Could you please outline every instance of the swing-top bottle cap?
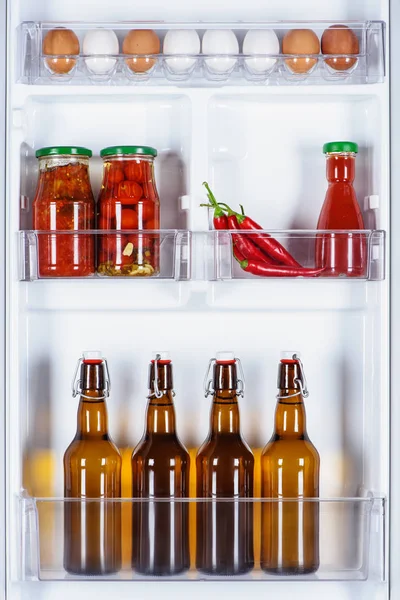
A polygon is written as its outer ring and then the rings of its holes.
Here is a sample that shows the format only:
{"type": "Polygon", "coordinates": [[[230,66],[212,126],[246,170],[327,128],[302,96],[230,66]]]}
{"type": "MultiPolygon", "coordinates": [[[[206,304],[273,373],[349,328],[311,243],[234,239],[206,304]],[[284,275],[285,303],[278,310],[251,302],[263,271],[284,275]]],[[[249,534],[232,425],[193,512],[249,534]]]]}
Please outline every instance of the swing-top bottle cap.
{"type": "Polygon", "coordinates": [[[171,363],[170,351],[154,351],[152,354],[152,358],[150,362],[155,363],[156,359],[159,363],[163,364],[167,364],[171,363]]]}
{"type": "Polygon", "coordinates": [[[216,363],[221,364],[231,364],[236,362],[235,360],[235,356],[234,352],[230,351],[221,351],[216,353],[216,363]]]}
{"type": "Polygon", "coordinates": [[[292,364],[297,362],[299,361],[297,360],[301,358],[301,354],[297,351],[282,351],[281,354],[280,362],[284,364],[292,364]]]}
{"type": "Polygon", "coordinates": [[[84,351],[82,355],[84,365],[85,364],[99,364],[103,362],[102,352],[100,351],[84,351]]]}
{"type": "Polygon", "coordinates": [[[101,351],[84,351],[81,358],[78,360],[72,384],[73,397],[83,393],[83,390],[101,390],[104,394],[101,398],[108,398],[110,391],[110,380],[107,362],[103,356],[101,351]]]}

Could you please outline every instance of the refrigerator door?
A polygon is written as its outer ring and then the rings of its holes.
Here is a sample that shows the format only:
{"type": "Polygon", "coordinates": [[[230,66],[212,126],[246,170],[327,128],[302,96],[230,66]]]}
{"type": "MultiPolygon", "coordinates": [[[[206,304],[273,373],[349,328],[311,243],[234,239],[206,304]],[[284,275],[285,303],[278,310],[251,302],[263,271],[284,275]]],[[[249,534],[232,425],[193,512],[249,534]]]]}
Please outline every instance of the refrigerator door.
{"type": "MultiPolygon", "coordinates": [[[[368,85],[275,86],[219,87],[218,83],[195,86],[91,85],[21,83],[21,22],[72,22],[83,31],[86,23],[147,20],[228,21],[318,20],[375,19],[388,22],[387,0],[338,0],[331,4],[314,0],[271,0],[260,8],[260,0],[234,0],[217,5],[214,0],[193,4],[180,0],[135,4],[122,0],[77,1],[8,0],[9,26],[8,115],[1,114],[1,128],[7,123],[7,194],[0,201],[0,240],[7,240],[7,302],[5,306],[4,281],[0,278],[0,314],[7,314],[6,326],[0,319],[0,337],[11,354],[0,356],[0,378],[7,383],[8,412],[0,423],[7,423],[7,462],[0,444],[0,481],[5,481],[2,470],[7,463],[8,478],[0,488],[0,564],[6,564],[4,530],[7,536],[7,569],[0,569],[0,583],[9,600],[83,600],[88,597],[150,600],[161,594],[168,600],[190,595],[192,600],[215,599],[226,593],[233,600],[249,596],[257,600],[267,597],[348,600],[388,598],[385,535],[385,503],[388,492],[388,348],[387,280],[359,281],[252,281],[244,278],[237,264],[232,268],[231,239],[200,232],[208,227],[207,211],[198,205],[206,199],[201,183],[207,177],[226,202],[239,200],[281,229],[314,225],[326,186],[322,143],[338,136],[361,139],[363,150],[359,156],[359,191],[381,196],[380,228],[389,231],[388,156],[388,82],[368,85]],[[62,456],[75,428],[76,403],[70,399],[70,369],[82,350],[96,346],[106,351],[116,375],[110,412],[111,427],[123,433],[127,460],[142,431],[148,355],[157,346],[172,350],[176,362],[177,410],[184,435],[191,441],[192,458],[208,425],[209,403],[203,399],[202,382],[207,360],[221,343],[238,350],[249,374],[242,423],[258,451],[267,440],[275,402],[276,358],[283,344],[296,347],[305,353],[313,395],[308,414],[311,437],[321,453],[323,467],[322,490],[332,504],[345,500],[338,519],[325,518],[324,554],[343,567],[319,582],[317,574],[306,581],[264,580],[260,570],[246,580],[202,581],[194,569],[180,581],[139,580],[129,567],[113,580],[78,580],[63,570],[63,510],[62,456]],[[181,200],[190,233],[167,234],[188,263],[189,236],[199,262],[186,271],[169,270],[164,281],[40,280],[35,276],[37,235],[29,231],[26,206],[33,197],[37,165],[34,154],[38,147],[65,142],[88,146],[95,151],[93,181],[100,187],[100,148],[117,143],[133,142],[135,135],[158,146],[165,165],[160,189],[173,204],[181,200]],[[219,251],[216,276],[201,256],[211,248],[219,251]],[[17,244],[29,255],[20,277],[17,244]],[[28,480],[37,497],[18,496],[28,480]],[[52,472],[52,490],[46,495],[45,472],[52,472]],[[365,488],[377,496],[376,504],[365,488]],[[7,513],[3,505],[6,490],[7,513]]],[[[393,357],[400,356],[400,316],[397,322],[399,341],[393,336],[393,357]]],[[[392,557],[400,555],[400,536],[392,535],[392,557]]],[[[0,147],[0,171],[5,172],[4,147],[0,147]]],[[[400,282],[392,288],[395,300],[400,302],[400,282]]],[[[400,442],[393,441],[393,458],[400,454],[400,442]]],[[[400,23],[400,6],[392,7],[396,23],[400,23]]],[[[381,259],[384,234],[375,249],[381,259]]],[[[400,475],[394,493],[400,504],[400,475]]],[[[393,525],[400,531],[400,517],[394,513],[393,525]]],[[[400,148],[392,133],[393,148],[400,157],[400,148]]],[[[392,414],[400,426],[400,412],[392,414]]]]}

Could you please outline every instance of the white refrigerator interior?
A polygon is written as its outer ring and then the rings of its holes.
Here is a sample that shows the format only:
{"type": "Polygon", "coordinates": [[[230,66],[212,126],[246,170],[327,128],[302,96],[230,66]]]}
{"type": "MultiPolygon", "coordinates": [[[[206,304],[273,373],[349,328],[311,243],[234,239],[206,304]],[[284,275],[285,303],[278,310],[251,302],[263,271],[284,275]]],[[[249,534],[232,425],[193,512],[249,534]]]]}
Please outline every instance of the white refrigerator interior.
{"type": "MultiPolygon", "coordinates": [[[[385,0],[338,0],[334,3],[282,0],[219,3],[174,1],[135,4],[121,0],[95,2],[7,0],[8,31],[6,197],[7,290],[6,301],[6,598],[42,600],[76,598],[151,598],[161,593],[168,600],[189,594],[195,599],[229,594],[231,598],[268,596],[330,599],[388,598],[389,404],[389,275],[387,253],[390,238],[389,133],[389,3],[385,0]],[[240,402],[242,433],[257,455],[272,435],[276,388],[276,372],[281,350],[300,351],[311,395],[306,401],[308,432],[321,457],[320,488],[320,567],[316,574],[289,578],[265,575],[258,567],[249,575],[202,582],[195,568],[173,580],[139,577],[129,567],[127,530],[121,572],[112,576],[92,578],[68,575],[63,568],[63,453],[75,434],[77,401],[71,397],[71,380],[77,359],[89,349],[101,349],[109,364],[113,390],[108,402],[110,433],[123,453],[124,469],[129,470],[129,456],[142,435],[147,392],[147,366],[154,350],[169,350],[173,359],[178,433],[193,456],[208,432],[210,399],[204,399],[203,380],[208,361],[219,350],[233,350],[242,362],[246,379],[245,397],[240,402]],[[37,273],[37,234],[32,230],[32,204],[38,175],[36,149],[49,145],[78,145],[92,149],[91,180],[95,197],[101,185],[101,148],[118,144],[140,144],[157,147],[156,179],[161,201],[161,277],[153,278],[40,279],[37,273]],[[69,77],[54,77],[46,68],[40,51],[43,32],[68,21],[80,38],[98,23],[115,30],[119,38],[137,22],[147,23],[163,37],[168,29],[234,29],[241,44],[246,30],[269,26],[280,35],[299,21],[321,34],[327,24],[351,21],[362,42],[356,70],[340,78],[320,60],[309,77],[292,76],[278,56],[272,72],[250,73],[240,56],[231,71],[222,74],[208,71],[200,56],[191,71],[175,79],[161,61],[147,78],[128,74],[120,60],[115,71],[101,81],[88,72],[82,58],[69,77]],[[368,274],[360,279],[258,279],[244,275],[232,259],[230,234],[213,234],[202,181],[208,180],[218,200],[245,210],[294,252],[301,246],[305,263],[312,259],[317,221],[327,189],[323,143],[343,139],[358,142],[355,188],[368,231],[368,274]]],[[[128,529],[130,505],[123,508],[128,529]]]]}

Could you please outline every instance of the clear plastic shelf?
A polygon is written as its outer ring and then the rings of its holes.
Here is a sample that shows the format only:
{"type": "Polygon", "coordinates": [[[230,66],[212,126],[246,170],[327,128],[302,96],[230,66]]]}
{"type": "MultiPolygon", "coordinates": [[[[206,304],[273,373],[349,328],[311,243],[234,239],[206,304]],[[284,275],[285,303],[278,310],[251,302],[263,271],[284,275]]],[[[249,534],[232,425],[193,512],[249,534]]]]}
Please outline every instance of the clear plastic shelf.
{"type": "Polygon", "coordinates": [[[84,85],[89,83],[120,85],[179,85],[183,86],[248,85],[361,84],[382,82],[385,74],[384,47],[385,24],[381,21],[305,22],[276,21],[272,22],[195,23],[139,22],[85,23],[81,22],[23,22],[20,27],[20,49],[18,81],[27,84],[61,84],[84,85]],[[196,30],[201,39],[207,29],[231,29],[235,34],[241,51],[246,33],[251,30],[272,29],[277,35],[281,52],[284,34],[293,29],[312,29],[320,39],[325,29],[333,25],[345,25],[354,31],[358,39],[359,50],[357,54],[315,54],[303,55],[275,53],[262,54],[226,53],[221,48],[221,54],[106,54],[86,55],[82,53],[84,35],[89,31],[99,27],[112,30],[117,34],[120,52],[124,38],[130,30],[151,29],[157,33],[162,51],[164,38],[168,30],[185,29],[196,30]],[[63,54],[55,55],[43,54],[43,41],[48,31],[58,27],[63,27],[73,30],[79,40],[80,53],[72,55],[63,54]],[[304,73],[292,66],[298,58],[309,58],[310,68],[304,73]],[[63,73],[54,71],[54,60],[63,60],[63,73]],[[143,67],[143,60],[147,61],[148,67],[143,67]]]}
{"type": "MultiPolygon", "coordinates": [[[[235,232],[225,230],[219,231],[160,230],[154,231],[108,231],[94,231],[78,232],[62,232],[19,231],[19,280],[26,281],[55,278],[44,274],[40,265],[40,256],[45,257],[51,243],[57,250],[59,240],[69,238],[79,246],[79,240],[90,238],[94,248],[98,247],[105,236],[112,247],[121,243],[121,239],[130,239],[134,245],[138,239],[141,244],[144,238],[151,238],[151,252],[156,252],[159,257],[159,270],[154,273],[149,272],[147,277],[135,277],[131,270],[116,278],[127,280],[149,279],[184,281],[219,281],[249,279],[261,281],[267,281],[275,277],[284,278],[314,279],[365,280],[377,281],[385,279],[385,232],[380,230],[349,231],[345,230],[327,231],[305,230],[258,230],[256,235],[267,236],[275,240],[285,247],[303,268],[315,269],[317,248],[324,243],[328,257],[333,257],[338,250],[348,253],[350,265],[352,254],[359,252],[363,255],[362,268],[339,272],[331,269],[323,270],[312,278],[309,273],[275,274],[273,268],[267,276],[258,276],[243,269],[233,256],[234,238],[235,232]]],[[[115,275],[93,264],[90,277],[94,279],[115,279],[115,275]]],[[[254,240],[255,231],[241,231],[240,235],[254,240]]]]}
{"type": "MultiPolygon", "coordinates": [[[[185,500],[163,499],[139,500],[130,499],[110,500],[89,500],[82,501],[74,499],[18,497],[20,535],[17,542],[20,559],[19,580],[26,580],[121,580],[151,581],[170,580],[193,581],[199,580],[274,581],[329,581],[371,580],[380,581],[385,580],[385,553],[384,542],[385,520],[385,498],[368,495],[364,497],[347,498],[283,499],[229,499],[209,500],[189,499],[185,500]],[[231,576],[209,575],[196,569],[195,545],[197,510],[216,512],[220,509],[237,511],[246,510],[252,517],[253,535],[254,566],[245,574],[231,576]],[[157,576],[141,574],[131,567],[131,550],[133,541],[140,546],[141,540],[132,529],[132,510],[141,510],[143,514],[174,511],[175,517],[182,518],[190,549],[187,570],[179,575],[157,576]],[[260,566],[262,538],[267,532],[266,519],[271,518],[274,510],[294,514],[299,511],[303,516],[308,512],[316,528],[313,543],[319,555],[319,568],[312,574],[274,574],[264,571],[260,566]],[[64,571],[64,532],[72,512],[75,517],[81,515],[92,518],[91,524],[108,519],[113,525],[113,547],[118,549],[118,571],[112,574],[75,575],[64,571]],[[121,547],[121,560],[119,561],[119,547],[121,547]]],[[[180,547],[181,537],[176,533],[176,547],[180,547]]],[[[227,545],[232,536],[226,534],[227,545]]]]}

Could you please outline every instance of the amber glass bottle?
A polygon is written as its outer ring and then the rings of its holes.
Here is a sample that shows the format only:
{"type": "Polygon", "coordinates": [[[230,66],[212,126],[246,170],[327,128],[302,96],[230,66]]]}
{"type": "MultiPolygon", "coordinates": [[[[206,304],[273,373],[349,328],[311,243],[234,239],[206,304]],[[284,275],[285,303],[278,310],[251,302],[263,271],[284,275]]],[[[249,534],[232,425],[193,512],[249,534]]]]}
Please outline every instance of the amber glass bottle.
{"type": "Polygon", "coordinates": [[[307,501],[307,498],[317,498],[319,494],[319,473],[320,461],[318,452],[309,439],[306,429],[306,417],[302,394],[307,395],[301,361],[297,358],[281,359],[278,374],[278,398],[275,415],[275,428],[271,439],[262,452],[261,461],[261,497],[274,499],[291,498],[295,501],[268,502],[262,503],[261,566],[265,571],[280,574],[303,574],[315,572],[319,566],[319,507],[317,501],[307,501]]]}
{"type": "Polygon", "coordinates": [[[64,568],[70,573],[82,575],[102,575],[117,572],[121,566],[121,506],[119,502],[111,503],[103,500],[121,497],[121,455],[108,434],[107,411],[105,399],[109,392],[109,380],[106,364],[99,353],[86,353],[78,365],[74,386],[74,396],[80,394],[77,422],[77,431],[74,439],[64,454],[64,494],[66,498],[81,499],[83,502],[65,502],[64,513],[64,568]],[[93,502],[87,499],[102,499],[93,502]]]}
{"type": "Polygon", "coordinates": [[[196,461],[197,483],[197,498],[218,499],[236,498],[236,501],[199,502],[197,509],[197,540],[196,567],[203,572],[216,575],[233,575],[245,573],[254,567],[253,548],[253,512],[251,502],[240,502],[239,499],[252,498],[253,490],[254,456],[241,434],[238,401],[238,396],[243,393],[242,380],[238,382],[237,361],[232,353],[225,352],[217,354],[217,359],[209,364],[213,367],[212,390],[207,386],[206,394],[212,393],[213,397],[209,435],[198,451],[196,461]]]}
{"type": "Polygon", "coordinates": [[[175,418],[172,365],[167,353],[159,353],[149,366],[149,398],[144,435],[132,455],[132,498],[144,499],[143,503],[133,501],[132,528],[132,565],[138,572],[149,575],[171,575],[180,573],[189,568],[189,504],[178,500],[189,498],[189,476],[190,458],[188,452],[177,436],[175,425],[175,418]],[[157,497],[163,501],[157,503],[157,497]],[[164,499],[171,499],[170,503],[164,499]]]}

